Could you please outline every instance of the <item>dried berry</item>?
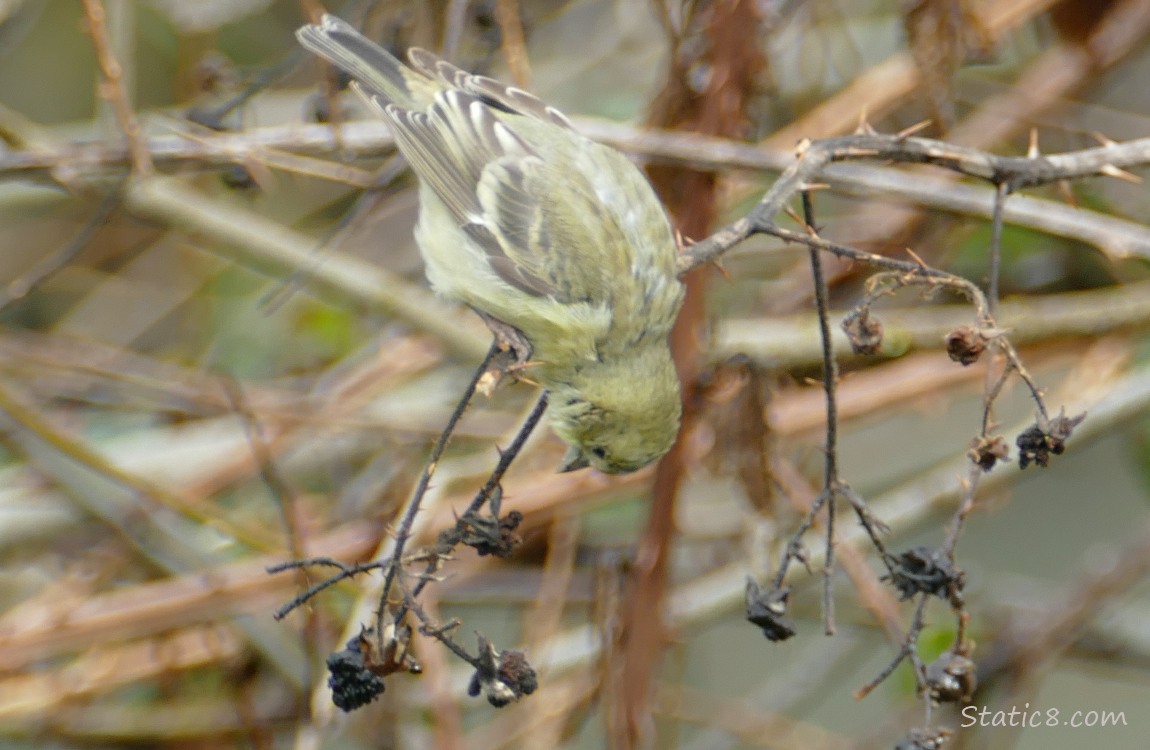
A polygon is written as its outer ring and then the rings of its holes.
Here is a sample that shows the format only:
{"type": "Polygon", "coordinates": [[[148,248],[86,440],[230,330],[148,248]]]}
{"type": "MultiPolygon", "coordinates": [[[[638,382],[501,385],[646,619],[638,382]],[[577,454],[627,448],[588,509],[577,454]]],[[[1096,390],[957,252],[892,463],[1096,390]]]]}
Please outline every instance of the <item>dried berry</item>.
{"type": "Polygon", "coordinates": [[[887,557],[892,571],[882,579],[891,581],[900,593],[900,599],[906,600],[920,593],[942,597],[947,596],[956,606],[960,604],[961,592],[964,585],[964,575],[962,571],[955,568],[949,558],[924,546],[917,546],[904,552],[897,557],[887,557]]]}
{"type": "Polygon", "coordinates": [[[926,667],[926,681],[931,698],[937,703],[958,702],[969,702],[977,685],[976,666],[973,661],[964,654],[951,651],[946,651],[926,667]]]}
{"type": "Polygon", "coordinates": [[[385,690],[384,680],[369,667],[369,660],[372,648],[366,633],[362,633],[347,642],[345,649],[332,654],[325,660],[329,673],[328,684],[332,691],[332,700],[337,707],[346,712],[350,712],[376,700],[385,690]]]}
{"type": "Polygon", "coordinates": [[[514,550],[522,543],[522,539],[515,531],[524,518],[520,511],[511,511],[501,518],[491,515],[481,515],[477,513],[466,513],[458,519],[455,528],[459,542],[475,549],[480,556],[492,555],[501,558],[510,557],[514,550]]]}
{"type": "Polygon", "coordinates": [[[786,587],[767,591],[760,588],[757,582],[748,576],[745,595],[747,619],[760,628],[768,639],[774,642],[786,640],[795,635],[797,631],[792,621],[786,616],[787,604],[790,589],[786,587]]]}
{"type": "Polygon", "coordinates": [[[917,728],[911,730],[905,738],[895,745],[895,750],[939,750],[952,734],[950,730],[943,728],[917,728]]]}
{"type": "Polygon", "coordinates": [[[500,708],[518,700],[522,696],[532,694],[538,687],[537,674],[521,651],[497,651],[491,641],[482,635],[477,633],[479,645],[479,665],[472,677],[467,692],[473,697],[483,693],[492,706],[500,708]]]}
{"type": "Polygon", "coordinates": [[[1018,436],[1016,443],[1020,453],[1019,458],[1020,469],[1024,469],[1032,462],[1043,468],[1048,466],[1051,454],[1058,455],[1064,453],[1066,440],[1070,437],[1075,427],[1083,421],[1087,414],[1083,413],[1073,417],[1066,417],[1064,408],[1055,419],[1048,419],[1040,415],[1034,424],[1018,436]]]}
{"type": "Polygon", "coordinates": [[[952,360],[960,363],[964,366],[968,366],[977,361],[986,348],[988,338],[983,332],[969,326],[961,326],[948,333],[945,339],[947,353],[952,360]]]}

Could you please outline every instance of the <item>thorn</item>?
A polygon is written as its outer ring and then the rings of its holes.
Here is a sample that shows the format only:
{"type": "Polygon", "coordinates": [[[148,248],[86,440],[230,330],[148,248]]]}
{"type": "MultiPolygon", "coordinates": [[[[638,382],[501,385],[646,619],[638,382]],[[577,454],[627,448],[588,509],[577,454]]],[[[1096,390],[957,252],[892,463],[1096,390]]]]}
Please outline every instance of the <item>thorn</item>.
{"type": "Polygon", "coordinates": [[[904,249],[908,255],[918,264],[925,269],[929,266],[923,259],[914,252],[911,248],[908,247],[904,249]]]}
{"type": "Polygon", "coordinates": [[[1069,180],[1063,179],[1057,182],[1057,185],[1065,201],[1074,208],[1080,208],[1072,189],[1072,186],[1069,180]]]}
{"type": "Polygon", "coordinates": [[[1107,164],[1100,168],[1100,173],[1104,175],[1128,182],[1134,184],[1141,184],[1143,179],[1139,176],[1121,169],[1113,165],[1107,164]]]}
{"type": "Polygon", "coordinates": [[[804,138],[795,145],[795,154],[797,157],[801,157],[808,151],[812,144],[811,138],[804,138]]]}
{"type": "Polygon", "coordinates": [[[1031,128],[1029,136],[1029,142],[1027,154],[1027,158],[1036,159],[1040,157],[1039,142],[1037,128],[1031,128]]]}
{"type": "Polygon", "coordinates": [[[688,247],[695,245],[697,241],[682,234],[682,233],[678,228],[674,228],[674,235],[677,247],[680,251],[688,247]]]}
{"type": "MultiPolygon", "coordinates": [[[[533,385],[537,388],[543,388],[543,384],[538,381],[532,381],[531,378],[521,373],[515,373],[515,379],[521,383],[526,383],[529,385],[533,385]]],[[[543,362],[524,362],[522,367],[534,367],[538,365],[542,365],[543,362]]]]}
{"type": "Polygon", "coordinates": [[[809,232],[811,229],[802,218],[797,213],[794,209],[789,206],[784,208],[785,213],[798,224],[809,232]]]}
{"type": "Polygon", "coordinates": [[[1112,147],[1118,145],[1117,143],[1100,132],[1096,131],[1093,131],[1089,134],[1096,139],[1103,147],[1112,147]]]}
{"type": "Polygon", "coordinates": [[[860,135],[877,135],[877,131],[870,125],[868,118],[868,111],[865,106],[860,110],[858,123],[856,127],[855,134],[860,135]]]}
{"type": "Polygon", "coordinates": [[[723,265],[720,258],[715,258],[709,262],[715,267],[728,283],[733,283],[733,278],[723,265]]]}
{"type": "Polygon", "coordinates": [[[896,133],[896,139],[904,139],[913,135],[927,128],[932,124],[932,120],[928,118],[910,126],[896,133]]]}

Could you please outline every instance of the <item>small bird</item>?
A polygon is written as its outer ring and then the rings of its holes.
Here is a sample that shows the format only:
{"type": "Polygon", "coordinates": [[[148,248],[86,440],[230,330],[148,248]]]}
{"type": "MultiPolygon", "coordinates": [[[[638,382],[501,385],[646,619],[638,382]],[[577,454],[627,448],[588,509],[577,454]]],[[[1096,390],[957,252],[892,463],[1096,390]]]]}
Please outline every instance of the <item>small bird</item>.
{"type": "Polygon", "coordinates": [[[577,133],[564,115],[523,90],[464,71],[419,48],[409,50],[410,68],[340,19],[326,14],[319,24],[302,26],[296,33],[302,45],[352,76],[356,89],[390,126],[400,151],[420,180],[420,213],[415,233],[432,287],[442,296],[462,301],[478,312],[504,341],[525,341],[529,351],[515,351],[521,361],[532,358],[531,378],[550,391],[549,417],[554,430],[569,446],[561,472],[591,466],[609,474],[636,471],[663,456],[676,440],[681,412],[680,388],[666,339],[683,301],[683,287],[676,275],[677,242],[665,212],[645,176],[626,157],[577,133]]]}

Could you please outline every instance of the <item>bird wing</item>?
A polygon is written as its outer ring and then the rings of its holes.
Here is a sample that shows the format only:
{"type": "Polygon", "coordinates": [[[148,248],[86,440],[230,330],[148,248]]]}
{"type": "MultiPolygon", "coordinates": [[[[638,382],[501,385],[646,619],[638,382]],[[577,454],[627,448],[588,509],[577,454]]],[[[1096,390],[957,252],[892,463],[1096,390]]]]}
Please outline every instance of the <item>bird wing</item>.
{"type": "MultiPolygon", "coordinates": [[[[436,95],[434,103],[424,111],[409,111],[367,94],[394,127],[397,144],[417,174],[441,200],[465,232],[484,251],[493,270],[507,283],[533,296],[550,296],[562,302],[604,301],[608,271],[595,255],[603,253],[608,226],[592,192],[578,173],[556,174],[514,128],[516,120],[506,123],[480,95],[449,88],[436,95]]],[[[554,128],[554,124],[532,123],[532,128],[554,128]]],[[[563,132],[560,142],[579,137],[563,132]]]]}

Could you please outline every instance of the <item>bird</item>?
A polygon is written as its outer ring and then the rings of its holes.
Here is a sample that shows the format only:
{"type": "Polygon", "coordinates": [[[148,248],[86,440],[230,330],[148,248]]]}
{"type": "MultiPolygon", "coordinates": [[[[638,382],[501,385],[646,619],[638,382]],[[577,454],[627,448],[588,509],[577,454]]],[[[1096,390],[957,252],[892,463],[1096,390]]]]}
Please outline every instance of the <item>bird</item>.
{"type": "Polygon", "coordinates": [[[569,446],[559,471],[592,467],[608,474],[634,472],[665,455],[676,440],[681,418],[681,391],[667,338],[683,302],[684,288],[675,271],[679,245],[666,212],[641,170],[621,152],[583,137],[562,113],[520,88],[465,71],[421,48],[408,50],[408,66],[338,17],[325,14],[319,23],[305,25],[296,32],[301,45],[351,76],[353,87],[390,128],[397,147],[418,178],[420,210],[415,232],[431,287],[440,295],[470,305],[523,362],[530,358],[530,378],[549,392],[548,418],[553,430],[569,446]]]}

